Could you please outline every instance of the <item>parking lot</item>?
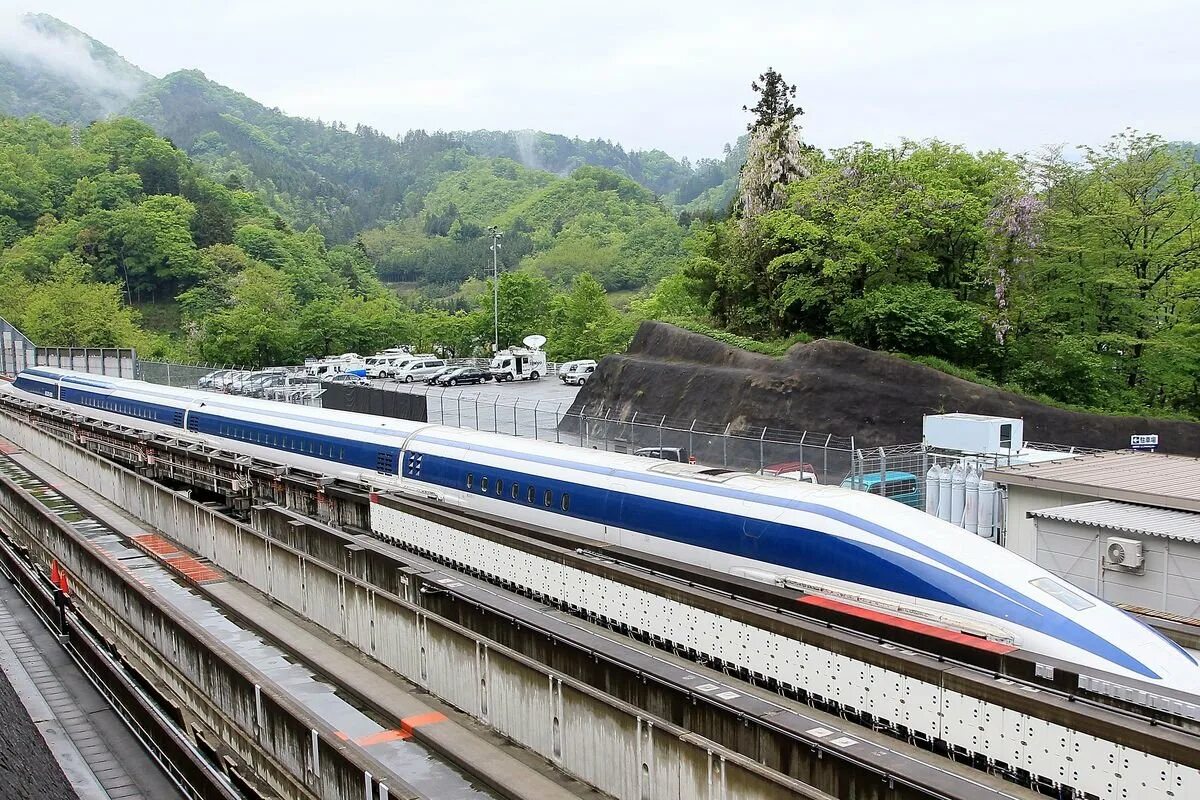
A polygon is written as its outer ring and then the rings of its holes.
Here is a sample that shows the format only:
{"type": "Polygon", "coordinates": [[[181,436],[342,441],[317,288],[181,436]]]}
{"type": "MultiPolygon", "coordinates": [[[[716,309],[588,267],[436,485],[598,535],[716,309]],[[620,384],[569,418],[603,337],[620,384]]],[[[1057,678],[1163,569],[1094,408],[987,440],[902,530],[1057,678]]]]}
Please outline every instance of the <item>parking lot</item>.
{"type": "Polygon", "coordinates": [[[579,386],[567,386],[554,376],[534,381],[502,383],[488,382],[476,385],[449,387],[432,387],[419,382],[408,383],[379,379],[370,381],[372,385],[382,389],[426,395],[428,422],[543,439],[564,441],[558,430],[558,422],[571,406],[579,390],[579,386]]]}

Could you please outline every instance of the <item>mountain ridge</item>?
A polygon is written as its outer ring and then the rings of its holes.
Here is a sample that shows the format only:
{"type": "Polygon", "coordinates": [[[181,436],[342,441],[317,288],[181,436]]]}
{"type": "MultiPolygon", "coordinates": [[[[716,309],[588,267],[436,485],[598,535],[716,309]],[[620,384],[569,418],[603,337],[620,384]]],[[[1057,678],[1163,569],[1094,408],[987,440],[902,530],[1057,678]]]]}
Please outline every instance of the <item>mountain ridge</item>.
{"type": "Polygon", "coordinates": [[[118,113],[146,122],[198,160],[218,169],[241,173],[240,180],[261,184],[281,197],[283,213],[299,228],[316,223],[324,234],[342,242],[364,227],[415,211],[416,199],[407,195],[433,187],[433,177],[456,165],[435,163],[456,147],[486,158],[506,157],[527,167],[565,176],[581,166],[600,166],[628,176],[655,193],[677,211],[727,203],[736,169],[721,159],[706,159],[694,165],[656,149],[626,151],[621,144],[600,138],[586,139],[533,130],[428,132],[417,127],[395,138],[362,123],[353,127],[290,115],[212,80],[199,69],[179,70],[158,78],[138,68],[104,44],[49,14],[29,14],[17,19],[21,35],[0,36],[0,112],[14,116],[38,115],[57,123],[81,126],[118,113]]]}

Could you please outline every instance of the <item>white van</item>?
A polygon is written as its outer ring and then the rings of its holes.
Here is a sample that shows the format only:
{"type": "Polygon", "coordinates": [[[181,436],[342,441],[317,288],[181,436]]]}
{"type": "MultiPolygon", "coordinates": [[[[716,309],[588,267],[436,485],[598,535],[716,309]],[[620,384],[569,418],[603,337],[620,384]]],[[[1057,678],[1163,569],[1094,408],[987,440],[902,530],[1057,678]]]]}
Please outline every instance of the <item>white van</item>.
{"type": "Polygon", "coordinates": [[[398,365],[388,369],[393,378],[409,383],[415,380],[423,380],[433,373],[447,366],[446,361],[440,358],[426,357],[409,359],[398,365]]]}
{"type": "Polygon", "coordinates": [[[558,374],[563,383],[570,385],[574,384],[583,385],[590,379],[597,366],[597,361],[589,359],[566,362],[559,366],[558,374]]]}
{"type": "Polygon", "coordinates": [[[428,360],[436,360],[436,356],[429,354],[404,354],[389,358],[387,362],[381,370],[381,376],[388,378],[397,378],[406,369],[411,365],[428,360]]]}

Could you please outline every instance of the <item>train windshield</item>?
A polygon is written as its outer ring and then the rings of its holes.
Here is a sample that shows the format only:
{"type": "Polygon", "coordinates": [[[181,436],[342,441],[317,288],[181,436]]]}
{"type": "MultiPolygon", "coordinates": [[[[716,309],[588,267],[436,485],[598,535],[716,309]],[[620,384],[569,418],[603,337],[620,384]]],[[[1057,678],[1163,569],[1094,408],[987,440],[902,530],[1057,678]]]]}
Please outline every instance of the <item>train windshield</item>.
{"type": "Polygon", "coordinates": [[[1046,577],[1032,579],[1030,583],[1076,611],[1081,611],[1093,607],[1094,604],[1057,581],[1046,577]]]}

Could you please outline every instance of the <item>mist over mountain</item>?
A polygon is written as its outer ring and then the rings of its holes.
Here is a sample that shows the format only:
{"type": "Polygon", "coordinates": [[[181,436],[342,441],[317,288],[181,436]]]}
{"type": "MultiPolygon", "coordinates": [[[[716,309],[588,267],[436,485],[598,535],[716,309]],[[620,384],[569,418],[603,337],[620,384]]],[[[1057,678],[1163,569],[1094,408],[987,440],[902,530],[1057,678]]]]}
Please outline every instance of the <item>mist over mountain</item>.
{"type": "Polygon", "coordinates": [[[153,81],[154,77],[128,62],[110,48],[60,20],[44,14],[31,14],[20,16],[0,16],[0,111],[16,116],[37,115],[56,123],[84,124],[122,110],[153,81]]]}
{"type": "Polygon", "coordinates": [[[526,167],[565,176],[582,166],[600,166],[626,176],[657,194],[668,207],[700,213],[727,207],[744,153],[744,141],[720,158],[691,164],[658,150],[626,151],[620,144],[600,139],[586,140],[537,131],[425,132],[414,119],[414,130],[394,137],[370,127],[290,116],[207,78],[200,70],[182,70],[157,79],[124,59],[115,51],[64,22],[44,14],[0,18],[0,113],[16,116],[38,115],[50,121],[79,126],[120,113],[144,121],[195,159],[236,183],[260,191],[294,227],[315,226],[334,241],[347,241],[367,226],[420,213],[422,196],[436,186],[438,176],[464,167],[467,156],[510,159],[526,167]]]}

